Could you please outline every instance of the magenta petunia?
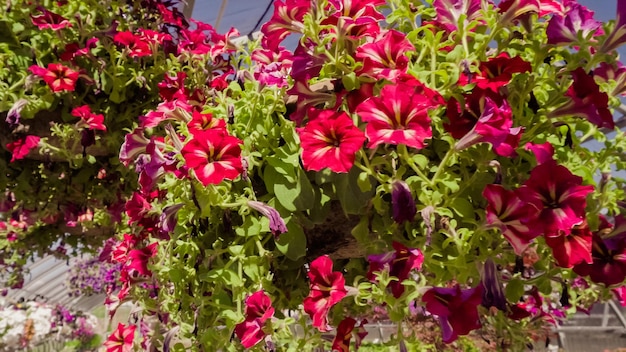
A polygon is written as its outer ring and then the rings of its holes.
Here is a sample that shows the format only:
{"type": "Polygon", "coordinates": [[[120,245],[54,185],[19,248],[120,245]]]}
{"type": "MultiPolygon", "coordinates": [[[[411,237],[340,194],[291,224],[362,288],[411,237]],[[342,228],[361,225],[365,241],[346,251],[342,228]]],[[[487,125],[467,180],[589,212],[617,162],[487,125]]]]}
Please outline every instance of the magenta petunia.
{"type": "Polygon", "coordinates": [[[368,279],[375,280],[375,272],[380,272],[386,269],[389,271],[389,275],[397,278],[399,280],[390,282],[389,287],[394,297],[398,298],[404,293],[405,287],[402,282],[408,279],[410,274],[414,270],[420,270],[424,261],[424,256],[420,250],[416,248],[409,248],[398,242],[393,241],[392,245],[395,251],[374,255],[370,255],[367,259],[369,263],[369,270],[367,274],[368,279]]]}
{"type": "Polygon", "coordinates": [[[461,289],[458,284],[452,288],[435,287],[428,290],[421,298],[424,303],[428,312],[438,317],[441,327],[444,343],[450,343],[454,341],[461,335],[466,335],[472,331],[481,327],[480,321],[477,308],[482,302],[483,285],[478,285],[477,287],[469,289],[461,289]]]}
{"type": "Polygon", "coordinates": [[[409,60],[405,53],[415,51],[415,47],[411,43],[406,37],[404,33],[394,30],[388,30],[380,35],[375,41],[359,46],[356,51],[356,57],[358,61],[363,63],[363,67],[357,74],[367,76],[377,79],[384,78],[391,79],[395,78],[398,74],[406,72],[409,60]]]}
{"type": "Polygon", "coordinates": [[[582,5],[573,1],[564,15],[555,14],[549,21],[546,30],[548,44],[553,44],[557,45],[577,43],[579,34],[586,39],[591,33],[597,36],[603,34],[602,27],[602,22],[598,21],[593,18],[594,12],[582,5]]]}
{"type": "Polygon", "coordinates": [[[36,15],[30,15],[31,19],[31,22],[41,30],[46,29],[52,29],[53,31],[57,31],[64,28],[72,26],[69,20],[40,6],[37,8],[40,13],[36,15]]]}

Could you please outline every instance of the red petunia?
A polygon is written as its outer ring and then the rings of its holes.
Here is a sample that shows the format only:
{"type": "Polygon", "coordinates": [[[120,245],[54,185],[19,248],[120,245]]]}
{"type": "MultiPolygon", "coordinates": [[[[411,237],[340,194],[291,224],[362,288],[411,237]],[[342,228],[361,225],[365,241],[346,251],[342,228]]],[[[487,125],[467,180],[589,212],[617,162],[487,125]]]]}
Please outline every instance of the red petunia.
{"type": "Polygon", "coordinates": [[[584,118],[599,127],[613,129],[615,125],[612,115],[608,107],[609,98],[607,94],[601,91],[598,85],[592,75],[586,73],[584,69],[580,67],[571,72],[573,80],[573,82],[564,96],[569,98],[566,103],[547,115],[552,118],[564,116],[575,116],[584,118]]]}
{"type": "Polygon", "coordinates": [[[481,62],[479,66],[480,73],[474,76],[470,76],[464,73],[460,76],[459,84],[463,85],[467,84],[474,83],[481,89],[488,89],[494,92],[498,92],[499,88],[509,83],[514,73],[531,72],[531,65],[518,56],[512,58],[505,52],[500,54],[496,57],[492,58],[485,62],[481,62]]]}
{"type": "Polygon", "coordinates": [[[104,124],[104,116],[101,114],[94,114],[88,105],[84,105],[74,108],[71,112],[71,114],[76,117],[78,117],[82,120],[77,124],[79,128],[80,127],[87,128],[93,130],[99,130],[106,131],[106,127],[104,124]]]}
{"type": "Polygon", "coordinates": [[[354,163],[356,152],[361,148],[365,138],[363,132],[356,127],[350,117],[344,112],[337,112],[329,110],[313,110],[308,113],[311,120],[306,126],[298,131],[301,140],[302,150],[302,159],[305,169],[318,171],[328,167],[331,171],[342,173],[348,172],[354,163]]]}
{"type": "Polygon", "coordinates": [[[359,105],[356,110],[357,114],[367,123],[366,134],[369,141],[368,148],[374,148],[380,144],[386,143],[395,145],[402,144],[419,149],[425,146],[424,140],[432,137],[431,121],[427,112],[437,106],[420,90],[426,89],[402,83],[395,85],[386,85],[381,91],[379,96],[374,96],[359,105]]]}
{"type": "Polygon", "coordinates": [[[585,220],[581,225],[574,226],[569,234],[560,231],[558,236],[545,236],[546,243],[552,250],[553,255],[558,265],[565,268],[570,268],[577,264],[585,263],[589,264],[593,262],[592,257],[592,234],[585,220]]]}
{"type": "Polygon", "coordinates": [[[25,158],[28,153],[39,144],[40,137],[32,135],[30,135],[23,138],[17,140],[6,145],[7,149],[12,153],[12,157],[11,162],[25,158]]]}
{"type": "Polygon", "coordinates": [[[193,169],[196,177],[203,185],[214,184],[218,184],[225,179],[232,180],[241,174],[243,170],[241,158],[241,149],[239,145],[243,143],[240,139],[229,135],[224,129],[211,129],[204,131],[198,131],[192,134],[193,138],[183,147],[182,152],[188,167],[193,169]]]}
{"type": "Polygon", "coordinates": [[[141,35],[137,35],[129,31],[125,31],[121,32],[117,32],[113,39],[115,43],[123,46],[128,49],[129,56],[134,58],[139,57],[148,56],[152,55],[152,50],[150,46],[150,41],[145,37],[141,35]]]}
{"type": "Polygon", "coordinates": [[[263,339],[266,335],[263,328],[267,320],[271,319],[274,314],[274,309],[271,305],[271,300],[263,290],[254,293],[248,297],[245,302],[245,321],[238,324],[235,328],[235,333],[241,341],[242,345],[246,348],[251,348],[263,339]]]}
{"type": "Polygon", "coordinates": [[[122,323],[118,323],[117,329],[112,333],[104,344],[106,348],[106,352],[130,352],[133,348],[133,343],[136,326],[134,325],[126,326],[122,323]]]}
{"type": "Polygon", "coordinates": [[[585,217],[586,196],[593,191],[594,187],[590,185],[582,186],[582,178],[571,173],[565,166],[559,165],[553,160],[549,160],[533,168],[530,177],[520,189],[519,196],[523,201],[533,204],[539,211],[538,224],[543,225],[546,236],[559,236],[561,231],[565,234],[569,234],[574,226],[582,223],[585,217]]]}
{"type": "Polygon", "coordinates": [[[331,308],[345,297],[347,293],[345,286],[345,280],[341,272],[332,272],[333,261],[327,256],[320,256],[311,263],[308,275],[310,282],[310,292],[303,302],[305,312],[311,316],[313,321],[312,325],[322,332],[329,331],[328,322],[328,313],[331,308]]]}
{"type": "Polygon", "coordinates": [[[30,66],[29,69],[34,75],[38,76],[44,80],[52,90],[53,92],[68,91],[74,91],[79,76],[79,72],[73,70],[61,64],[55,63],[51,63],[45,68],[35,65],[30,66]]]}
{"type": "Polygon", "coordinates": [[[148,267],[148,260],[156,255],[158,243],[154,242],[146,247],[139,249],[133,249],[128,252],[128,258],[130,259],[130,263],[127,265],[127,269],[136,271],[139,275],[149,276],[152,274],[148,267]]]}

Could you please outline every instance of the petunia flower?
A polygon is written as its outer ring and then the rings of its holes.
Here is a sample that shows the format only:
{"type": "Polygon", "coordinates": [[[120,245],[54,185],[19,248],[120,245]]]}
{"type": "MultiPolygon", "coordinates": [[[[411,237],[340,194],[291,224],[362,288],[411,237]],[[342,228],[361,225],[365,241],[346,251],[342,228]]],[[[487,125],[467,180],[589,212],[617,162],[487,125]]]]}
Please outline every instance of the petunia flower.
{"type": "Polygon", "coordinates": [[[529,150],[534,154],[538,164],[541,164],[553,160],[554,148],[550,142],[547,142],[540,144],[528,142],[524,147],[524,149],[529,150]]]}
{"type": "Polygon", "coordinates": [[[571,2],[567,11],[564,15],[555,14],[549,21],[546,29],[548,44],[553,44],[557,45],[578,43],[578,34],[582,31],[582,37],[587,38],[590,34],[601,35],[603,32],[601,27],[602,23],[593,18],[594,12],[575,2],[571,2]]]}
{"type": "Polygon", "coordinates": [[[542,233],[540,229],[532,224],[536,221],[538,210],[532,205],[521,200],[518,191],[510,191],[499,185],[492,184],[484,187],[483,196],[488,201],[488,205],[486,209],[486,223],[493,227],[499,228],[503,235],[512,246],[517,255],[521,255],[531,242],[542,233]]]}
{"type": "Polygon", "coordinates": [[[511,81],[513,74],[531,72],[531,65],[519,56],[511,58],[508,53],[504,52],[497,56],[489,59],[485,62],[481,62],[479,66],[479,73],[475,75],[469,75],[462,73],[458,83],[461,85],[475,83],[477,87],[486,90],[490,90],[497,93],[501,87],[505,86],[511,81]]]}
{"type": "Polygon", "coordinates": [[[592,234],[585,220],[584,221],[580,224],[574,226],[568,234],[560,230],[556,236],[545,236],[546,243],[552,250],[553,255],[558,266],[565,268],[570,268],[577,264],[584,263],[592,263],[592,234]]]}
{"type": "Polygon", "coordinates": [[[104,116],[101,114],[94,114],[91,109],[87,104],[82,106],[76,107],[71,111],[72,116],[78,117],[82,120],[77,124],[78,127],[87,128],[93,130],[99,130],[106,131],[106,127],[104,124],[104,116]]]}
{"type": "Polygon", "coordinates": [[[363,132],[356,127],[350,117],[344,112],[337,112],[329,110],[314,110],[309,113],[312,117],[305,127],[298,130],[301,142],[302,150],[302,159],[305,169],[318,171],[328,167],[333,172],[344,173],[349,171],[354,162],[356,152],[361,149],[365,138],[363,132]]]}
{"type": "Polygon", "coordinates": [[[247,297],[245,301],[245,318],[244,322],[237,324],[234,331],[241,341],[242,345],[246,348],[251,348],[263,339],[267,335],[263,330],[266,321],[272,318],[274,314],[274,309],[271,305],[271,301],[268,295],[262,290],[260,290],[247,297]]]}
{"type": "Polygon", "coordinates": [[[564,116],[575,116],[584,118],[597,126],[612,129],[615,127],[613,117],[608,107],[608,95],[602,92],[592,76],[586,73],[584,69],[580,67],[571,72],[573,78],[573,82],[564,96],[569,98],[567,103],[559,107],[547,115],[552,118],[564,116]]]}
{"type": "Polygon", "coordinates": [[[602,53],[608,53],[616,49],[620,46],[626,43],[626,0],[617,0],[616,22],[615,26],[608,36],[604,41],[603,46],[598,50],[602,53]]]}
{"type": "Polygon", "coordinates": [[[126,133],[125,139],[120,148],[119,158],[123,165],[128,167],[131,161],[134,161],[140,154],[145,153],[147,147],[150,142],[150,140],[145,137],[144,132],[144,128],[137,128],[131,133],[126,133]]]}
{"type": "Polygon", "coordinates": [[[149,42],[144,36],[135,34],[129,31],[124,31],[120,32],[117,32],[113,38],[113,41],[117,44],[125,47],[128,51],[129,56],[133,58],[148,56],[152,55],[152,50],[149,42]]]}
{"type": "Polygon", "coordinates": [[[333,261],[327,256],[321,256],[311,262],[308,275],[310,282],[310,292],[303,302],[305,312],[312,317],[312,326],[323,332],[329,331],[328,320],[328,314],[330,309],[347,295],[347,291],[345,288],[345,280],[341,272],[332,272],[333,261]]]}
{"type": "Polygon", "coordinates": [[[213,117],[211,113],[202,113],[196,110],[194,110],[192,114],[191,121],[188,122],[187,125],[189,129],[192,133],[205,130],[214,129],[226,129],[226,122],[222,119],[217,118],[213,117]]]}
{"type": "Polygon", "coordinates": [[[623,283],[626,278],[626,231],[624,230],[625,220],[622,216],[616,217],[616,225],[614,230],[610,224],[601,225],[598,231],[593,232],[591,252],[591,261],[577,263],[573,268],[574,272],[582,276],[588,276],[594,283],[601,283],[607,286],[623,283]]]}
{"type": "Polygon", "coordinates": [[[46,69],[36,65],[29,66],[29,70],[35,75],[38,76],[44,80],[52,90],[53,92],[70,91],[74,91],[79,74],[79,72],[73,70],[61,64],[55,63],[49,63],[46,69]]]}
{"type": "MultiPolygon", "coordinates": [[[[501,156],[512,157],[516,155],[516,149],[519,143],[522,131],[521,127],[512,127],[512,111],[507,101],[503,100],[501,105],[498,106],[492,99],[486,97],[481,114],[472,129],[455,144],[455,150],[461,150],[479,143],[490,143],[495,153],[501,156]]],[[[450,121],[454,124],[454,119],[450,121]]]]}
{"type": "Polygon", "coordinates": [[[594,80],[599,83],[606,83],[611,82],[612,86],[614,83],[614,87],[609,93],[608,91],[609,96],[615,96],[619,95],[624,96],[626,95],[626,67],[619,61],[614,64],[610,64],[606,62],[601,62],[593,71],[594,75],[593,76],[594,80]]]}
{"type": "Polygon", "coordinates": [[[473,330],[481,327],[477,306],[481,304],[483,287],[482,285],[469,289],[462,289],[458,284],[452,288],[435,287],[428,290],[422,297],[426,309],[429,313],[437,316],[441,326],[444,343],[450,343],[454,341],[461,335],[466,335],[473,330]]]}
{"type": "Polygon", "coordinates": [[[66,44],[63,53],[59,54],[59,58],[64,61],[68,61],[73,62],[77,58],[89,54],[90,50],[96,47],[99,39],[94,37],[87,40],[85,47],[81,48],[79,44],[74,42],[75,43],[70,43],[66,44]]]}
{"type": "Polygon", "coordinates": [[[126,266],[128,270],[134,270],[140,275],[149,276],[153,273],[148,269],[148,260],[156,255],[157,251],[158,242],[155,242],[141,249],[133,249],[128,252],[128,258],[130,261],[126,266]]]}
{"type": "Polygon", "coordinates": [[[31,150],[37,147],[39,143],[41,138],[39,136],[29,135],[12,142],[8,143],[5,147],[13,154],[10,162],[14,162],[21,159],[25,158],[31,150]]]}
{"type": "Polygon", "coordinates": [[[279,88],[285,87],[289,85],[287,78],[292,67],[293,59],[293,54],[289,51],[280,46],[277,50],[272,50],[260,48],[253,51],[251,58],[255,64],[254,78],[264,85],[275,86],[279,88]]]}
{"type": "Polygon", "coordinates": [[[136,325],[132,325],[126,326],[119,322],[117,328],[108,338],[104,343],[105,348],[106,346],[106,352],[130,352],[133,348],[133,343],[136,325]]]}
{"type": "Polygon", "coordinates": [[[486,308],[494,307],[502,311],[506,312],[507,308],[507,301],[504,293],[504,289],[496,265],[490,257],[485,261],[481,275],[481,283],[483,286],[483,293],[481,305],[486,308]]]}
{"type": "Polygon", "coordinates": [[[171,101],[181,99],[187,100],[187,97],[189,93],[185,85],[185,80],[187,76],[185,72],[178,72],[174,75],[166,74],[163,80],[157,84],[159,92],[159,96],[165,101],[171,101]]]}
{"type": "Polygon", "coordinates": [[[213,184],[218,184],[225,179],[229,180],[233,180],[240,175],[243,170],[241,158],[241,149],[239,145],[243,143],[240,139],[230,135],[224,130],[208,130],[192,133],[192,139],[182,148],[182,154],[188,167],[194,170],[195,177],[204,185],[213,184]]]}
{"type": "Polygon", "coordinates": [[[254,201],[248,201],[247,205],[251,208],[256,210],[265,216],[269,219],[269,224],[270,230],[277,239],[279,235],[288,231],[283,218],[280,215],[277,210],[270,206],[262,202],[254,201]]]}
{"type": "Polygon", "coordinates": [[[36,9],[41,13],[36,15],[30,15],[31,18],[31,22],[41,30],[46,29],[51,29],[55,31],[72,26],[72,24],[65,18],[44,8],[40,6],[36,9]]]}
{"type": "Polygon", "coordinates": [[[395,222],[400,224],[404,222],[413,220],[417,212],[416,205],[408,185],[402,180],[395,180],[392,184],[391,203],[392,201],[392,216],[395,222]]]}
{"type": "Polygon", "coordinates": [[[376,36],[380,30],[379,22],[384,19],[384,15],[377,10],[375,6],[380,6],[385,4],[385,0],[353,0],[349,1],[341,0],[328,0],[328,6],[324,9],[329,15],[320,23],[325,26],[327,25],[336,27],[336,31],[340,33],[345,33],[344,39],[346,42],[359,40],[367,37],[372,38],[376,36]]]}
{"type": "Polygon", "coordinates": [[[400,144],[419,149],[425,147],[425,140],[432,137],[431,121],[427,112],[437,107],[427,96],[421,93],[419,88],[405,84],[391,84],[382,88],[379,96],[374,96],[359,105],[356,109],[356,113],[367,123],[366,130],[366,135],[369,141],[368,148],[374,148],[383,143],[396,145],[400,144]]]}
{"type": "Polygon", "coordinates": [[[355,349],[358,350],[360,346],[362,339],[368,334],[363,325],[367,323],[365,319],[361,321],[359,326],[356,326],[356,320],[350,317],[345,317],[339,324],[337,328],[337,332],[333,340],[332,347],[332,351],[345,352],[349,352],[350,346],[350,341],[352,336],[355,335],[355,349]]]}
{"type": "Polygon", "coordinates": [[[145,128],[152,128],[157,126],[162,122],[168,120],[173,120],[187,122],[191,119],[191,114],[193,109],[191,105],[185,101],[178,99],[178,100],[162,102],[157,106],[156,110],[148,112],[145,116],[140,116],[140,127],[145,128]]]}
{"type": "Polygon", "coordinates": [[[28,104],[28,100],[24,99],[25,98],[20,98],[14,103],[7,113],[7,116],[5,120],[12,128],[20,123],[21,116],[21,112],[28,104]]]}
{"type": "Polygon", "coordinates": [[[434,21],[436,26],[450,33],[455,32],[458,28],[458,24],[462,15],[465,15],[464,27],[474,20],[484,21],[480,12],[481,8],[482,0],[434,0],[432,5],[435,9],[437,15],[434,21]]]}
{"type": "Polygon", "coordinates": [[[420,250],[416,248],[409,248],[398,242],[393,241],[392,245],[395,251],[376,255],[370,255],[367,259],[370,265],[367,275],[368,279],[375,280],[375,273],[380,272],[386,269],[389,271],[389,275],[397,278],[399,280],[390,282],[389,287],[394,297],[398,298],[404,293],[405,287],[402,282],[409,278],[409,274],[415,269],[420,270],[424,260],[424,256],[420,250]]]}
{"type": "Polygon", "coordinates": [[[415,47],[411,43],[406,37],[404,33],[394,30],[388,30],[383,33],[371,43],[364,44],[358,47],[355,55],[358,61],[363,63],[363,67],[357,74],[377,79],[384,78],[392,79],[400,73],[406,72],[409,60],[405,53],[415,51],[415,47]]]}
{"type": "Polygon", "coordinates": [[[529,178],[520,189],[518,194],[523,201],[533,204],[539,211],[538,222],[544,229],[546,236],[559,236],[561,231],[566,235],[570,233],[573,226],[581,224],[585,217],[586,197],[595,188],[591,185],[583,186],[581,177],[573,175],[565,166],[559,165],[553,159],[535,167],[531,172],[529,178]]]}
{"type": "Polygon", "coordinates": [[[262,44],[264,49],[275,50],[279,47],[281,42],[291,33],[302,33],[304,26],[303,21],[304,17],[309,11],[311,4],[311,0],[278,0],[274,2],[274,11],[272,17],[260,28],[263,35],[262,44]]]}
{"type": "Polygon", "coordinates": [[[126,203],[125,207],[125,211],[129,218],[129,223],[139,222],[147,213],[152,207],[146,198],[138,192],[134,192],[132,196],[126,203]]]}

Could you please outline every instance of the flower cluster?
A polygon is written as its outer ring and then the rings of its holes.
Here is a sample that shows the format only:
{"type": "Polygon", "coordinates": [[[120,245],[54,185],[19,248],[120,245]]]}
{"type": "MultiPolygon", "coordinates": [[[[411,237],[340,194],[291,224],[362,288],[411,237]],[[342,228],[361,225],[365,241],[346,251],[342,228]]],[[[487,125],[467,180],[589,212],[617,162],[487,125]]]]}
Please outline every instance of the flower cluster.
{"type": "MultiPolygon", "coordinates": [[[[0,140],[6,152],[0,162],[0,269],[10,274],[7,286],[17,288],[24,284],[23,259],[34,251],[68,258],[74,253],[100,253],[96,258],[77,262],[67,281],[74,295],[103,294],[110,317],[124,301],[137,305],[130,319],[117,325],[104,343],[108,351],[176,349],[179,341],[210,350],[304,346],[300,341],[344,352],[360,345],[373,311],[383,306],[387,319],[403,328],[410,319],[436,326],[434,344],[413,334],[396,334],[389,343],[408,350],[442,349],[476,330],[501,349],[518,350],[547,333],[565,314],[621,291],[626,277],[624,181],[616,171],[626,170],[626,139],[612,115],[618,96],[626,94],[626,73],[614,50],[626,42],[626,1],[619,0],[616,21],[601,24],[590,10],[575,1],[477,0],[389,1],[341,0],[278,0],[258,39],[243,42],[235,28],[222,35],[209,24],[185,18],[172,0],[87,2],[14,5],[5,18],[15,30],[0,55],[14,70],[0,70],[0,108],[7,116],[0,124],[0,140]],[[298,38],[295,48],[287,48],[286,37],[298,38]]],[[[87,337],[90,328],[61,308],[56,315],[87,337]]]]}

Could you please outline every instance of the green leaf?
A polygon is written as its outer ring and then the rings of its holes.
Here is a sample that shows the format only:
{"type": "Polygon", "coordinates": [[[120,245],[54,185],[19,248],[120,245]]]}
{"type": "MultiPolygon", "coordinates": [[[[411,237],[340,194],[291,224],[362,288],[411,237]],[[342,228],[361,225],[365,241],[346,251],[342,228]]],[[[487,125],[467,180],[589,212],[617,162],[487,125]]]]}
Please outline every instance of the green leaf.
{"type": "MultiPolygon", "coordinates": [[[[353,168],[349,173],[336,175],[336,189],[337,195],[341,203],[343,210],[348,214],[357,214],[368,204],[374,193],[373,189],[364,193],[358,186],[358,181],[360,170],[353,168]]],[[[374,179],[370,178],[370,182],[375,183],[374,179]]]]}
{"type": "Polygon", "coordinates": [[[306,245],[307,241],[306,236],[302,228],[291,217],[288,222],[286,219],[286,224],[288,232],[280,235],[279,239],[275,241],[277,249],[288,258],[294,261],[296,261],[306,255],[306,245]]]}
{"type": "Polygon", "coordinates": [[[505,295],[508,301],[511,302],[517,302],[521,298],[524,293],[524,285],[521,279],[512,279],[507,283],[505,291],[505,295]]]}
{"type": "Polygon", "coordinates": [[[358,185],[361,192],[367,192],[371,190],[372,189],[372,185],[369,178],[367,173],[365,172],[361,172],[358,177],[357,182],[358,185]]]}
{"type": "Polygon", "coordinates": [[[451,207],[461,218],[466,219],[475,219],[474,208],[470,202],[466,199],[456,197],[452,202],[451,207]]]}

